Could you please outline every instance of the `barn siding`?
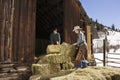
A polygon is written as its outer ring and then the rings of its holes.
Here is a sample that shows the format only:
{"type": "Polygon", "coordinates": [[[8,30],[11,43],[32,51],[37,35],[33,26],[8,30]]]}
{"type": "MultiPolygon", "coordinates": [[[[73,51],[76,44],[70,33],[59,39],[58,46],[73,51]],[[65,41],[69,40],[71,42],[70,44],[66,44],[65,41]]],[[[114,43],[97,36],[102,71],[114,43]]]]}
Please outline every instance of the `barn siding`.
{"type": "Polygon", "coordinates": [[[64,37],[66,42],[72,43],[76,41],[76,36],[72,31],[74,26],[78,25],[82,27],[84,31],[85,30],[86,32],[86,27],[89,22],[89,18],[86,16],[84,15],[86,14],[83,9],[80,3],[78,2],[76,1],[78,0],[64,0],[64,37]],[[80,20],[84,20],[86,22],[81,22],[80,20]]]}
{"type": "Polygon", "coordinates": [[[2,43],[1,45],[2,38],[2,34],[1,36],[2,32],[1,29],[2,31],[2,20],[3,22],[2,17],[3,17],[1,11],[2,13],[2,0],[0,0],[0,62],[2,60],[2,56],[1,49],[2,43]]]}
{"type": "MultiPolygon", "coordinates": [[[[22,60],[25,62],[33,62],[35,53],[35,31],[36,13],[36,0],[0,0],[0,62],[3,62],[9,58],[13,61],[21,62],[22,60]]],[[[77,0],[63,0],[64,6],[63,8],[64,16],[62,16],[63,18],[62,17],[64,23],[62,23],[63,25],[63,37],[65,42],[72,43],[76,41],[76,36],[72,31],[72,30],[75,25],[79,25],[80,26],[86,31],[86,26],[89,22],[89,20],[85,12],[80,4],[78,4],[77,0]],[[84,20],[82,23],[80,20],[80,19],[84,20]]],[[[49,18],[48,16],[47,18],[49,18]]]]}
{"type": "Polygon", "coordinates": [[[18,61],[16,62],[23,60],[25,62],[33,62],[34,58],[35,50],[35,22],[36,4],[36,0],[0,0],[0,32],[0,37],[1,35],[0,42],[0,61],[2,62],[7,60],[8,58],[12,60],[13,61],[18,61]]]}
{"type": "Polygon", "coordinates": [[[13,35],[14,33],[13,38],[14,36],[13,41],[14,41],[13,44],[13,59],[11,60],[15,61],[18,61],[18,48],[19,50],[18,44],[19,40],[18,35],[19,37],[19,28],[20,22],[19,24],[20,19],[19,21],[20,17],[20,3],[19,5],[20,1],[21,0],[16,0],[15,3],[16,9],[15,7],[14,18],[13,25],[14,23],[13,28],[13,35]]]}
{"type": "Polygon", "coordinates": [[[83,8],[81,4],[81,3],[76,0],[64,0],[64,30],[63,28],[64,32],[64,38],[65,42],[72,43],[76,42],[77,38],[76,40],[77,36],[72,32],[74,26],[78,25],[83,28],[83,29],[85,32],[86,40],[88,45],[88,49],[89,49],[87,54],[88,54],[87,56],[90,61],[91,57],[91,54],[92,56],[91,49],[91,41],[92,43],[91,38],[91,32],[90,28],[91,30],[90,24],[90,20],[83,8]]]}

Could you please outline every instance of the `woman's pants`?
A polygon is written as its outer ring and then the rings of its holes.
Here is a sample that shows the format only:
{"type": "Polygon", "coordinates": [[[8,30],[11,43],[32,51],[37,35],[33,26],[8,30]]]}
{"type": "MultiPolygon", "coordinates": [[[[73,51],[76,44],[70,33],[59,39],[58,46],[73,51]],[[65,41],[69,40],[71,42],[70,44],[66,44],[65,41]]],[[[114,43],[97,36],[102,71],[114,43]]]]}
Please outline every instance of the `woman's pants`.
{"type": "Polygon", "coordinates": [[[87,61],[87,49],[85,44],[84,44],[80,46],[77,53],[75,60],[75,66],[79,64],[81,60],[82,60],[86,59],[87,61]]]}

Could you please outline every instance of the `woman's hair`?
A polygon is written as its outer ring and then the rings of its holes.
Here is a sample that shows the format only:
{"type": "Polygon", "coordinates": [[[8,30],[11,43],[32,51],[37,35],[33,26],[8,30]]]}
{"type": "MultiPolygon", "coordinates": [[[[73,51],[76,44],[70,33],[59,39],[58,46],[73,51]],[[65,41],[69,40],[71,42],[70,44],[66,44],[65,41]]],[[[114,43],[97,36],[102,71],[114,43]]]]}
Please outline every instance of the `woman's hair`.
{"type": "Polygon", "coordinates": [[[53,32],[54,30],[58,31],[59,30],[55,27],[54,29],[53,27],[53,32]]]}
{"type": "Polygon", "coordinates": [[[76,29],[80,32],[82,30],[78,29],[76,29]]]}

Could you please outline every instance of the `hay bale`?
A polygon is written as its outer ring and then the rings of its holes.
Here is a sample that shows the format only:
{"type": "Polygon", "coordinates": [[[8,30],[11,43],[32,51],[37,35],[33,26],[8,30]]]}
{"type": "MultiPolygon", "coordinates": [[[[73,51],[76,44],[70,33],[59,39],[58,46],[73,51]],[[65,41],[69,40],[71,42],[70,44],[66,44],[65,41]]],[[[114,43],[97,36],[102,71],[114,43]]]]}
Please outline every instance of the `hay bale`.
{"type": "Polygon", "coordinates": [[[49,54],[60,53],[61,49],[61,45],[48,45],[47,48],[47,54],[49,54]]]}
{"type": "Polygon", "coordinates": [[[65,62],[67,63],[63,63],[62,67],[64,70],[71,69],[75,66],[74,65],[72,62],[65,62]]]}
{"type": "Polygon", "coordinates": [[[67,56],[60,54],[47,54],[49,55],[45,55],[43,59],[38,62],[38,64],[41,63],[47,63],[54,64],[52,63],[56,64],[61,63],[70,62],[71,60],[72,59],[68,56],[67,56]]]}
{"type": "Polygon", "coordinates": [[[41,75],[45,75],[50,74],[50,65],[48,64],[32,64],[32,73],[35,75],[40,74],[41,75]]]}
{"type": "Polygon", "coordinates": [[[53,73],[58,72],[61,70],[60,65],[61,64],[32,64],[32,72],[35,76],[36,75],[38,74],[42,76],[43,75],[48,75],[53,73]]]}
{"type": "Polygon", "coordinates": [[[64,42],[64,44],[63,42],[61,46],[61,50],[60,54],[69,56],[73,62],[75,59],[76,51],[77,51],[75,46],[69,44],[64,42]]]}
{"type": "Polygon", "coordinates": [[[61,69],[60,64],[50,64],[50,74],[52,74],[60,71],[61,69]]]}

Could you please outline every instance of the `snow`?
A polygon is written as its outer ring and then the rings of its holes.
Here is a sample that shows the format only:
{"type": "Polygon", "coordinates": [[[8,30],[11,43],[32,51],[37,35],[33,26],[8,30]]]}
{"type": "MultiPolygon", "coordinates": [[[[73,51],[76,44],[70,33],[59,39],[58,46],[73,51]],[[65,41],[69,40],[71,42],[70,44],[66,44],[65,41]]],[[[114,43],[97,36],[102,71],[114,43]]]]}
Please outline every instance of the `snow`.
{"type": "MultiPolygon", "coordinates": [[[[120,67],[120,66],[119,62],[120,63],[120,55],[118,55],[108,54],[107,56],[111,58],[119,58],[119,60],[115,59],[107,59],[106,57],[106,61],[114,61],[119,63],[109,63],[111,62],[107,63],[106,62],[106,66],[111,66],[120,67]]],[[[97,66],[103,66],[103,62],[102,63],[103,60],[103,53],[94,53],[95,61],[96,59],[97,66]],[[98,60],[99,58],[100,60],[98,60]],[[102,61],[100,61],[101,59],[102,61]]]]}
{"type": "Polygon", "coordinates": [[[117,48],[116,53],[120,53],[120,49],[118,49],[117,48]]]}
{"type": "MultiPolygon", "coordinates": [[[[112,31],[113,30],[108,30],[106,36],[107,34],[106,38],[107,36],[107,49],[106,53],[107,53],[109,54],[106,56],[113,58],[119,58],[120,59],[120,55],[116,55],[110,54],[109,53],[120,54],[120,32],[112,31]]],[[[98,60],[97,60],[98,59],[103,60],[103,39],[105,39],[105,33],[103,32],[98,32],[99,39],[93,39],[93,48],[94,56],[96,59],[95,59],[98,64],[96,65],[99,66],[103,66],[103,62],[98,60]]],[[[113,66],[120,67],[120,64],[112,63],[107,63],[107,65],[113,66]]],[[[107,61],[111,61],[120,62],[120,60],[115,59],[107,59],[107,61]]]]}

